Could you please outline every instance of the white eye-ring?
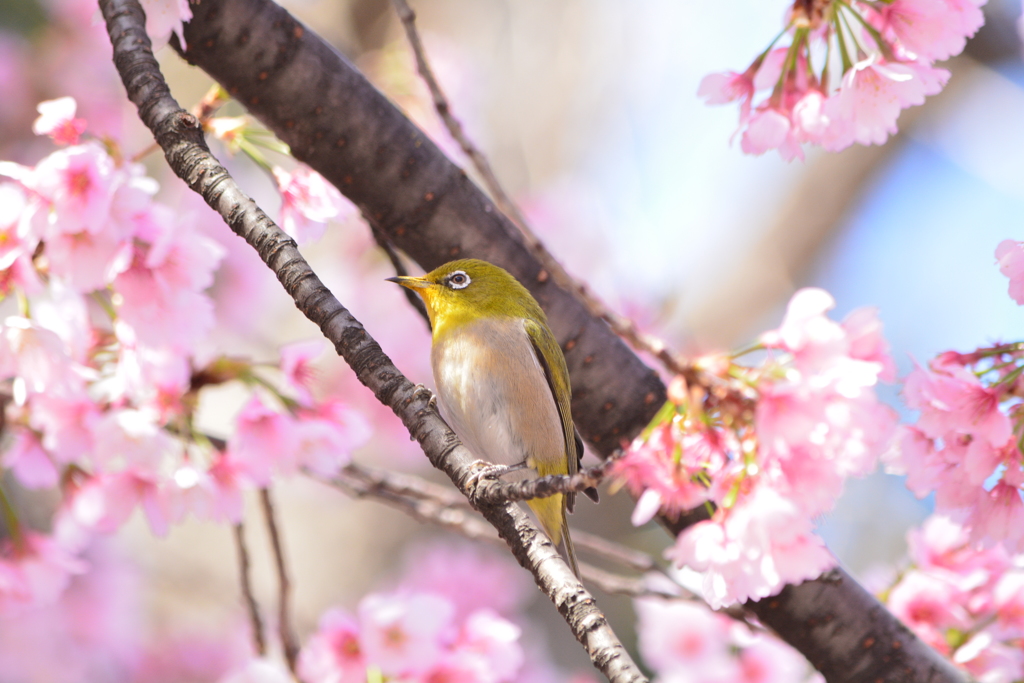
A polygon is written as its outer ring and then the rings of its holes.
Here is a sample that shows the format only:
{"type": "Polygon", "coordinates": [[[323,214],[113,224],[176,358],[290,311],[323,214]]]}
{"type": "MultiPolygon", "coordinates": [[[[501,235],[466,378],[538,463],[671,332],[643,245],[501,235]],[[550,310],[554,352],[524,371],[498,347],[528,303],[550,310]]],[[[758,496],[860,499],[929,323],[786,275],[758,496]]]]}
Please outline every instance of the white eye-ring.
{"type": "Polygon", "coordinates": [[[448,276],[447,283],[452,289],[463,289],[471,283],[470,277],[463,271],[459,270],[460,271],[455,271],[448,276]]]}

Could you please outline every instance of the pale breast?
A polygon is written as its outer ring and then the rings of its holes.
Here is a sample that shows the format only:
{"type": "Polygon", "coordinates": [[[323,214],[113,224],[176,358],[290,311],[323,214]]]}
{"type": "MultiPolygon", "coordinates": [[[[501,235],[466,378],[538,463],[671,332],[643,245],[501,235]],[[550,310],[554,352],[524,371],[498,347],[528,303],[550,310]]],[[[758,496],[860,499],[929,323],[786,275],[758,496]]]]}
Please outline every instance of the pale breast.
{"type": "Polygon", "coordinates": [[[545,376],[521,319],[480,320],[458,328],[433,346],[431,360],[442,415],[467,447],[480,459],[497,464],[513,465],[528,460],[531,464],[538,459],[550,461],[564,457],[564,442],[558,410],[545,376]]]}

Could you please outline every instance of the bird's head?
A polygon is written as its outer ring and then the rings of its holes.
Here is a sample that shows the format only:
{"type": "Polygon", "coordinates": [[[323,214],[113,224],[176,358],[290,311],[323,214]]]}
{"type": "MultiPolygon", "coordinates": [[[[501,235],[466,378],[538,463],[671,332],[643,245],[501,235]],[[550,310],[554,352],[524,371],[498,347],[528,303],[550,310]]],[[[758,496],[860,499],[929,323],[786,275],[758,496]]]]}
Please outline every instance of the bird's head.
{"type": "Polygon", "coordinates": [[[514,277],[502,268],[481,260],[473,259],[463,259],[447,263],[421,277],[400,276],[387,279],[419,293],[426,306],[435,338],[447,330],[484,318],[521,317],[542,321],[546,320],[543,312],[533,297],[514,277]]]}

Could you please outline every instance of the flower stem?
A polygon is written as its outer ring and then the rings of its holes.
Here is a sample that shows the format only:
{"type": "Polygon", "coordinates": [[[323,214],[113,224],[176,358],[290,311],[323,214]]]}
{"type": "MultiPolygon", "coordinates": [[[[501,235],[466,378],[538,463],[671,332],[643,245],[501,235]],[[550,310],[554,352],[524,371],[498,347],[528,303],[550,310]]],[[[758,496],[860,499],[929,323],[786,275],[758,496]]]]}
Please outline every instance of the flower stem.
{"type": "Polygon", "coordinates": [[[19,519],[16,512],[2,486],[0,486],[0,509],[6,527],[17,551],[27,551],[26,542],[19,519]]]}

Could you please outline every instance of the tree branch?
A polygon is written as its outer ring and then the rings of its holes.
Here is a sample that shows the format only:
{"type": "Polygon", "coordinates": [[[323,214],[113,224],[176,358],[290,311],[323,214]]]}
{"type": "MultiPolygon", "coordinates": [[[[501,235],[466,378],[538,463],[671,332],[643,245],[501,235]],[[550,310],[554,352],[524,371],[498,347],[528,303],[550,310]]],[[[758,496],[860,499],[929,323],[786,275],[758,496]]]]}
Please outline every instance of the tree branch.
{"type": "Polygon", "coordinates": [[[494,504],[505,502],[515,502],[547,497],[558,494],[580,492],[597,486],[603,481],[608,469],[615,459],[611,457],[600,464],[580,471],[572,475],[553,475],[513,482],[507,482],[486,478],[476,479],[469,498],[475,503],[494,504]]]}
{"type": "MultiPolygon", "coordinates": [[[[145,16],[137,0],[99,0],[114,52],[114,60],[131,101],[136,105],[143,123],[152,131],[173,171],[222,216],[234,232],[245,239],[271,268],[303,314],[320,327],[363,384],[395,412],[435,467],[444,471],[464,494],[472,471],[472,457],[428,403],[429,392],[419,391],[393,364],[365,329],[319,280],[291,241],[240,188],[209,152],[195,118],[183,110],[172,97],[155,59],[145,29],[145,16]]],[[[613,631],[591,596],[573,575],[550,542],[517,506],[505,504],[479,507],[485,519],[495,527],[521,565],[531,571],[538,586],[552,600],[597,667],[612,682],[646,681],[613,631]]],[[[292,37],[300,40],[305,31],[300,25],[288,22],[292,37]]],[[[208,3],[198,7],[216,13],[227,8],[220,3],[208,3]]]]}
{"type": "MultiPolygon", "coordinates": [[[[502,543],[492,527],[486,524],[470,512],[465,498],[446,488],[412,476],[350,464],[343,468],[332,478],[323,481],[356,498],[376,500],[408,514],[419,521],[438,525],[470,539],[502,543]]],[[[691,600],[703,602],[701,598],[677,584],[661,570],[650,556],[600,537],[574,530],[573,535],[577,549],[585,549],[605,559],[648,573],[652,573],[671,583],[671,589],[651,584],[645,577],[628,577],[603,570],[584,562],[580,564],[582,574],[589,584],[596,586],[606,593],[624,595],[631,597],[653,597],[691,600]]]]}
{"type": "Polygon", "coordinates": [[[271,543],[278,583],[278,631],[286,661],[290,671],[295,675],[299,648],[291,622],[291,585],[279,528],[269,489],[265,487],[259,491],[261,505],[271,543]]]}
{"type": "Polygon", "coordinates": [[[258,605],[253,594],[250,576],[250,559],[244,535],[244,523],[233,524],[233,535],[238,556],[240,585],[252,629],[255,651],[257,655],[262,656],[266,655],[266,643],[263,625],[259,612],[258,605]]]}

